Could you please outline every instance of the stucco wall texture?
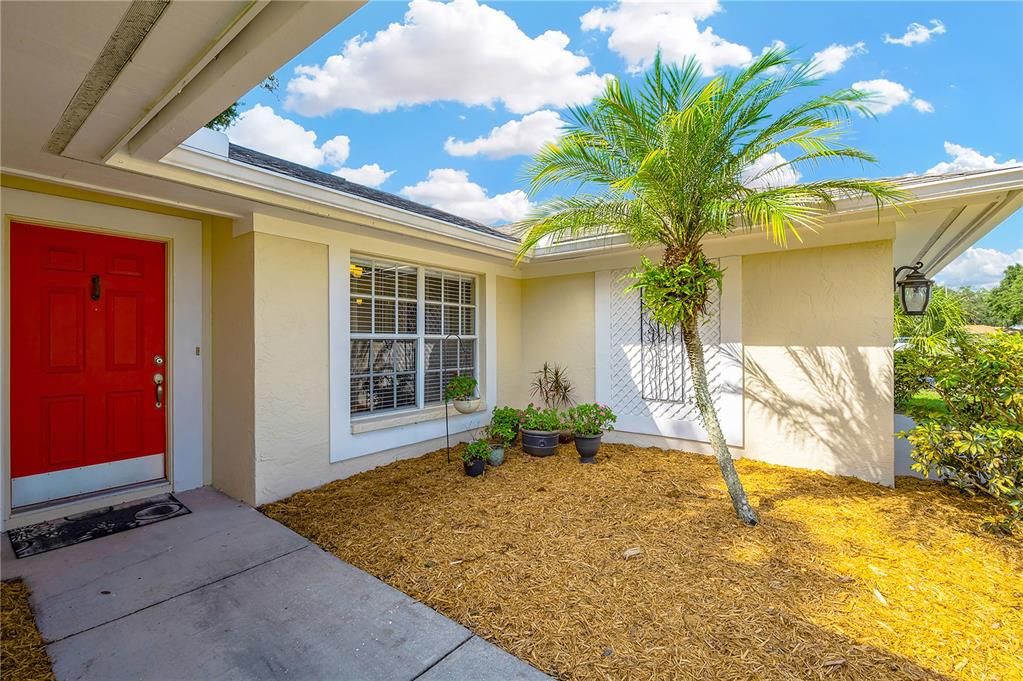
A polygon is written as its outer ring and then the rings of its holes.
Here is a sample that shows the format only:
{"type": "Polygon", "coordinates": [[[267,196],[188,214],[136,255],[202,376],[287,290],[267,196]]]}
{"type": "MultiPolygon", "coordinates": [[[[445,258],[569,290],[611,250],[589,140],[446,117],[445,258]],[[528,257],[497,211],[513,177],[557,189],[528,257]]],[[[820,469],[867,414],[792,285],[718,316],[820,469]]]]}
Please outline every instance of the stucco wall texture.
{"type": "MultiPolygon", "coordinates": [[[[743,257],[742,336],[744,347],[744,446],[734,448],[735,455],[858,477],[886,484],[893,483],[891,314],[890,301],[891,241],[879,241],[743,257]]],[[[219,229],[213,239],[215,361],[214,366],[214,485],[245,501],[258,504],[442,445],[443,440],[424,442],[330,463],[328,249],[327,244],[260,232],[235,237],[219,229]]],[[[528,279],[496,276],[497,404],[524,405],[530,401],[529,379],[545,360],[564,365],[575,384],[577,402],[595,399],[594,274],[586,273],[528,279]]],[[[617,432],[614,439],[706,452],[707,444],[617,432]]]]}

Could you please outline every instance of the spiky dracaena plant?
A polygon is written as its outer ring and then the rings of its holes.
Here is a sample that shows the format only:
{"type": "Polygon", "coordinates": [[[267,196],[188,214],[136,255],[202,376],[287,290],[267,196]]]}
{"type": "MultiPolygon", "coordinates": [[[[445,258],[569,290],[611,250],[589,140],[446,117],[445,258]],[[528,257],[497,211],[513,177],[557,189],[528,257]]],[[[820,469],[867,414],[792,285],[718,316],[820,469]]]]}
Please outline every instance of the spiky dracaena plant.
{"type": "Polygon", "coordinates": [[[791,105],[781,100],[818,83],[813,64],[796,64],[787,51],[768,51],[745,69],[703,81],[699,64],[691,60],[678,67],[664,64],[658,55],[636,92],[613,78],[591,105],[572,109],[562,137],[539,151],[526,170],[532,194],[563,182],[579,186],[574,195],[544,201],[518,227],[522,236],[520,259],[546,241],[609,234],[625,234],[638,249],[661,245],[664,256],[658,265],[647,260],[633,275],[648,310],[659,323],[681,328],[698,408],[737,515],[749,525],[757,522],[727,447],[709,389],[698,323],[713,288],[721,282],[722,272],[702,253],[703,238],[743,229],[763,230],[775,243],[785,246],[790,235],[798,239],[800,229],[812,229],[839,198],[872,197],[879,206],[899,203],[907,197],[891,183],[861,179],[837,179],[785,185],[778,180],[797,169],[833,160],[874,161],[871,155],[841,143],[845,124],[854,112],[868,113],[869,94],[853,90],[840,90],[791,105]]]}

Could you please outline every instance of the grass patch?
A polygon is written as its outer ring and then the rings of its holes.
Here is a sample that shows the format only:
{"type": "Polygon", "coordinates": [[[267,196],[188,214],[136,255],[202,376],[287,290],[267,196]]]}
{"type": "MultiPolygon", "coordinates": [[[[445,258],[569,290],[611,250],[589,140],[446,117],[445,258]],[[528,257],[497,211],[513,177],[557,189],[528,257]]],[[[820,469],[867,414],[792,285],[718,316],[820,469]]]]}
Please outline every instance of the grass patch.
{"type": "Polygon", "coordinates": [[[949,414],[947,405],[938,393],[931,389],[922,389],[906,401],[903,410],[907,415],[921,417],[935,417],[949,414]]]}
{"type": "Polygon", "coordinates": [[[976,529],[991,506],[936,483],[906,478],[894,490],[858,480],[743,460],[736,463],[762,523],[751,529],[736,521],[712,457],[605,443],[594,466],[580,465],[572,445],[560,447],[557,456],[536,460],[511,447],[505,464],[474,480],[464,476],[456,456],[448,465],[443,451],[385,466],[266,506],[262,510],[329,551],[425,603],[555,677],[565,679],[927,679],[944,677],[993,680],[1023,677],[1023,541],[994,537],[976,529]]]}
{"type": "Polygon", "coordinates": [[[0,680],[5,681],[54,681],[51,665],[44,644],[36,626],[35,618],[28,600],[29,591],[22,580],[0,582],[0,680]]]}

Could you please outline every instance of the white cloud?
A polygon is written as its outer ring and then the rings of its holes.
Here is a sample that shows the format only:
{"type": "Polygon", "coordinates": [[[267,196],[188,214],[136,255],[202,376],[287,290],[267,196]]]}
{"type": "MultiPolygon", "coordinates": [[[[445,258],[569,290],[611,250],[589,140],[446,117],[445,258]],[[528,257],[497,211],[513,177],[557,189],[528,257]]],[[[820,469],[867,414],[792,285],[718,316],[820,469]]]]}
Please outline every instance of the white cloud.
{"type": "Polygon", "coordinates": [[[457,215],[486,224],[516,221],[524,217],[532,207],[527,195],[520,190],[489,196],[487,190],[470,180],[467,172],[448,168],[430,170],[427,179],[403,188],[400,193],[408,198],[457,215]]]}
{"type": "Polygon", "coordinates": [[[934,111],[932,105],[925,100],[914,98],[910,89],[899,83],[885,79],[875,79],[867,81],[859,81],[852,84],[852,89],[873,94],[873,99],[862,103],[873,113],[879,115],[887,114],[895,108],[910,102],[915,110],[922,112],[934,111]]]}
{"type": "Polygon", "coordinates": [[[622,0],[612,7],[592,9],[581,17],[581,26],[584,31],[597,30],[609,33],[607,46],[624,59],[630,72],[641,71],[650,64],[659,47],[664,59],[671,62],[680,62],[692,55],[701,63],[704,75],[712,75],[722,68],[747,65],[754,57],[748,46],[730,42],[715,34],[711,27],[699,28],[698,22],[707,19],[721,9],[718,0],[702,0],[680,3],[654,3],[635,0],[622,0]]]}
{"type": "Polygon", "coordinates": [[[234,124],[226,130],[231,142],[280,158],[311,167],[318,167],[327,162],[339,164],[347,159],[349,151],[349,138],[342,135],[337,136],[318,147],[316,143],[317,137],[315,132],[307,130],[297,123],[277,115],[272,108],[258,104],[242,112],[234,124]]]}
{"type": "Polygon", "coordinates": [[[393,175],[395,171],[384,171],[377,163],[363,165],[358,168],[349,168],[345,167],[339,168],[331,173],[355,183],[374,188],[378,187],[393,175]]]}
{"type": "Polygon", "coordinates": [[[550,110],[542,110],[527,115],[518,120],[513,120],[492,129],[488,135],[479,137],[472,141],[466,142],[449,137],[444,144],[445,151],[454,156],[475,156],[480,155],[497,159],[518,155],[531,155],[537,151],[546,143],[554,141],[559,137],[563,122],[558,113],[550,110]]]}
{"type": "Polygon", "coordinates": [[[277,115],[272,108],[258,104],[241,113],[236,122],[226,131],[231,142],[280,158],[313,168],[334,167],[333,174],[370,187],[377,187],[389,178],[395,171],[385,171],[376,164],[368,164],[358,168],[341,167],[350,155],[350,139],[343,135],[336,136],[318,146],[316,133],[291,120],[277,115]]]}
{"type": "Polygon", "coordinates": [[[754,189],[761,189],[795,184],[801,178],[801,174],[792,166],[777,167],[787,161],[779,152],[771,152],[760,157],[750,166],[742,172],[741,177],[743,184],[754,189]]]}
{"type": "Polygon", "coordinates": [[[913,108],[920,112],[925,113],[932,113],[934,109],[933,105],[929,101],[917,98],[912,101],[913,108]]]}
{"type": "Polygon", "coordinates": [[[927,170],[924,174],[940,174],[954,172],[995,169],[1019,165],[1021,163],[1014,158],[1004,162],[998,162],[994,156],[986,156],[974,149],[950,142],[944,141],[944,151],[951,157],[950,161],[941,162],[927,170]]]}
{"type": "Polygon", "coordinates": [[[1010,265],[1023,263],[1023,247],[1008,253],[994,249],[971,247],[938,273],[936,279],[940,284],[951,287],[969,286],[983,288],[995,287],[1001,280],[1005,269],[1010,265]]]}
{"type": "Polygon", "coordinates": [[[393,110],[397,107],[439,101],[453,101],[468,105],[493,106],[499,102],[514,113],[528,113],[549,105],[556,108],[589,102],[603,87],[604,78],[593,72],[588,58],[567,49],[569,37],[560,31],[548,31],[532,39],[507,14],[472,0],[453,0],[450,4],[431,0],[412,0],[402,22],[393,23],[370,38],[360,36],[347,41],[340,53],[329,57],[323,64],[297,66],[296,77],[288,83],[286,106],[305,115],[320,115],[344,108],[373,112],[393,110]]]}
{"type": "Polygon", "coordinates": [[[927,42],[935,35],[945,34],[946,30],[944,25],[939,19],[932,19],[929,23],[931,24],[931,28],[916,22],[909,24],[903,36],[896,38],[886,33],[884,36],[884,42],[890,44],[896,44],[908,47],[915,44],[927,42]]]}
{"type": "Polygon", "coordinates": [[[836,73],[842,69],[846,61],[851,57],[868,52],[863,41],[850,45],[845,45],[834,43],[813,55],[811,61],[816,64],[815,73],[821,76],[836,73]]]}

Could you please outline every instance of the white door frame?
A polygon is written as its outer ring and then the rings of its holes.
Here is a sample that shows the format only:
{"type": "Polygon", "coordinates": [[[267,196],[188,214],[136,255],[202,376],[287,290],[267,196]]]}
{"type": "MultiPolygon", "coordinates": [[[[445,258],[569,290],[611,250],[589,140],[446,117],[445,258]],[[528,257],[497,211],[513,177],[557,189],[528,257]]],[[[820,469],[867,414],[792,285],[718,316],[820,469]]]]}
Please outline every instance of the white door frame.
{"type": "MultiPolygon", "coordinates": [[[[203,244],[202,225],[199,221],[116,206],[3,187],[1,191],[4,221],[0,250],[0,265],[3,269],[2,330],[0,338],[0,437],[2,475],[0,481],[4,526],[10,526],[19,516],[11,509],[9,357],[10,321],[10,221],[15,220],[67,229],[74,229],[164,241],[167,248],[167,289],[168,421],[166,457],[166,473],[171,488],[179,491],[203,485],[204,421],[205,417],[203,362],[197,351],[203,343],[203,244]]],[[[107,499],[95,501],[97,506],[109,503],[107,499]]],[[[63,514],[55,505],[53,515],[63,514]]]]}

